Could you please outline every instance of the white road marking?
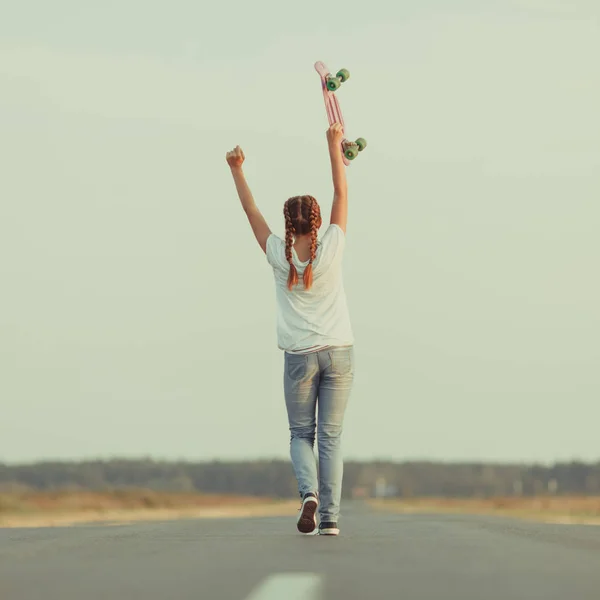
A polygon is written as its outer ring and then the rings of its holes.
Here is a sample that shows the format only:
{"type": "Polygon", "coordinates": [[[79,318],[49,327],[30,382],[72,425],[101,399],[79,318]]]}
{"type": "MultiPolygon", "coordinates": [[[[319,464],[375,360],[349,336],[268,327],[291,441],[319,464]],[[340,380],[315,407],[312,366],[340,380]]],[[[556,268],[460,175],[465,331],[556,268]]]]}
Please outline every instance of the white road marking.
{"type": "Polygon", "coordinates": [[[270,576],[266,579],[256,588],[251,593],[246,600],[322,600],[321,596],[322,588],[322,577],[311,573],[280,573],[270,576]]]}

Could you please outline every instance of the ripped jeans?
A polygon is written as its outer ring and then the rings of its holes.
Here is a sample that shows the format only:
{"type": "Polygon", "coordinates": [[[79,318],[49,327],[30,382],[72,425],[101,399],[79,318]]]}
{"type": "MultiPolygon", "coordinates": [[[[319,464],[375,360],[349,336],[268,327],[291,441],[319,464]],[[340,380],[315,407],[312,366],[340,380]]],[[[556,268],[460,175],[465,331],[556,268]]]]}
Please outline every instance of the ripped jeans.
{"type": "Polygon", "coordinates": [[[332,347],[309,354],[285,354],[284,375],[284,390],[291,438],[290,447],[291,459],[301,497],[308,492],[318,493],[320,522],[332,521],[337,522],[339,517],[343,474],[343,458],[341,448],[341,438],[344,415],[354,379],[354,349],[350,347],[332,347]],[[318,442],[318,474],[314,450],[315,430],[318,442]]]}

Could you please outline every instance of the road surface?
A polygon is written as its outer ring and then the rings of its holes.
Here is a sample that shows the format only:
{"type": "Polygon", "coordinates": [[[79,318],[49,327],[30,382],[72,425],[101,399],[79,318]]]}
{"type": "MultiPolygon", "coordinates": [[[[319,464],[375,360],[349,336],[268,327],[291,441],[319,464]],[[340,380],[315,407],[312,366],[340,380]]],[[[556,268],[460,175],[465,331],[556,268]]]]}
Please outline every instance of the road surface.
{"type": "Polygon", "coordinates": [[[37,529],[0,529],[0,600],[276,600],[440,600],[444,599],[503,600],[600,600],[600,526],[550,525],[487,517],[439,515],[398,515],[375,513],[360,506],[346,506],[339,538],[298,535],[289,517],[137,523],[124,525],[37,529]]]}

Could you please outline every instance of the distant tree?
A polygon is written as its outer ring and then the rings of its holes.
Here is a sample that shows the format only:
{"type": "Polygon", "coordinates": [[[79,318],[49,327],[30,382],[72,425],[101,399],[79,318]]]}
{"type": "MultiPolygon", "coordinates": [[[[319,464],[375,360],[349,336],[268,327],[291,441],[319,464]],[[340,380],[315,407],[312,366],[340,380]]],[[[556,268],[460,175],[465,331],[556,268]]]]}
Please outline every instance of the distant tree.
{"type": "MultiPolygon", "coordinates": [[[[116,459],[107,461],[47,462],[19,465],[0,464],[0,490],[29,490],[78,489],[101,490],[136,488],[160,491],[219,493],[282,497],[297,497],[297,488],[291,464],[285,460],[241,461],[212,461],[203,463],[158,461],[145,458],[137,460],[116,459]]],[[[477,496],[481,497],[519,494],[528,495],[547,493],[570,494],[600,494],[600,463],[588,464],[581,462],[559,463],[552,466],[508,464],[413,462],[370,461],[347,461],[344,470],[344,496],[349,497],[358,489],[373,495],[378,484],[400,496],[453,496],[458,497],[477,496]]]]}

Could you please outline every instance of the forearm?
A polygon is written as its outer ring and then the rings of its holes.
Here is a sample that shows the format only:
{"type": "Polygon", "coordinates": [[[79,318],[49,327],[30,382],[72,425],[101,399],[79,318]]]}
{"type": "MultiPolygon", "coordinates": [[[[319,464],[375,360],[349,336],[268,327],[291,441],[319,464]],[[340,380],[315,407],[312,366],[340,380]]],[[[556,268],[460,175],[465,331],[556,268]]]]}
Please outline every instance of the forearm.
{"type": "Polygon", "coordinates": [[[329,152],[331,164],[332,175],[334,190],[336,194],[347,194],[346,168],[343,161],[340,146],[336,144],[337,145],[329,145],[329,152]]]}
{"type": "Polygon", "coordinates": [[[334,190],[332,207],[331,212],[331,224],[337,224],[345,233],[346,229],[348,209],[347,188],[345,163],[344,164],[339,143],[328,146],[331,162],[332,174],[334,190]]]}
{"type": "Polygon", "coordinates": [[[245,212],[247,213],[256,207],[256,205],[250,189],[247,183],[242,167],[232,167],[231,171],[240,201],[245,212]]]}
{"type": "Polygon", "coordinates": [[[264,252],[266,252],[267,242],[271,232],[262,214],[256,205],[253,197],[244,175],[241,165],[230,167],[240,201],[251,226],[257,241],[264,252]]]}

